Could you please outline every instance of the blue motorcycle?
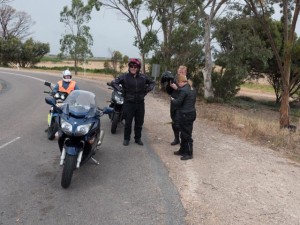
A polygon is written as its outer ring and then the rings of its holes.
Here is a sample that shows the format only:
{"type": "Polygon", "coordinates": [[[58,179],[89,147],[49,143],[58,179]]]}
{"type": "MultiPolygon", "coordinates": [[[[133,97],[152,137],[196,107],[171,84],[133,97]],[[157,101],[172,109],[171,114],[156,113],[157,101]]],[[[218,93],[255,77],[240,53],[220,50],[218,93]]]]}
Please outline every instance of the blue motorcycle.
{"type": "Polygon", "coordinates": [[[55,98],[46,96],[45,100],[47,104],[51,105],[58,114],[58,143],[61,154],[60,160],[60,164],[63,168],[61,182],[61,186],[64,188],[68,188],[71,183],[73,171],[89,160],[92,159],[96,164],[100,163],[93,157],[103,141],[105,131],[101,130],[100,117],[105,114],[109,114],[114,110],[106,106],[103,110],[96,106],[95,94],[91,92],[82,90],[73,90],[59,108],[56,104],[55,98]]]}

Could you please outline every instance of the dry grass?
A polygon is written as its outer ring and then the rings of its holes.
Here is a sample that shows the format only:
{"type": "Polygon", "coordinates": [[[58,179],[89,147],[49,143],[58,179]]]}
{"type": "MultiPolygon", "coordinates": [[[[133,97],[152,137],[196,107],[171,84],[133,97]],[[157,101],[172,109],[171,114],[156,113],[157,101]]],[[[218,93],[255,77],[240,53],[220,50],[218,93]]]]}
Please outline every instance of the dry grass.
{"type": "Polygon", "coordinates": [[[200,118],[204,119],[213,125],[218,127],[218,129],[225,133],[233,134],[259,145],[265,146],[287,155],[296,160],[300,160],[300,150],[299,148],[300,140],[299,129],[295,132],[291,132],[286,129],[279,129],[279,113],[268,109],[252,110],[247,110],[236,108],[223,104],[209,104],[199,101],[197,105],[197,111],[200,118]]]}

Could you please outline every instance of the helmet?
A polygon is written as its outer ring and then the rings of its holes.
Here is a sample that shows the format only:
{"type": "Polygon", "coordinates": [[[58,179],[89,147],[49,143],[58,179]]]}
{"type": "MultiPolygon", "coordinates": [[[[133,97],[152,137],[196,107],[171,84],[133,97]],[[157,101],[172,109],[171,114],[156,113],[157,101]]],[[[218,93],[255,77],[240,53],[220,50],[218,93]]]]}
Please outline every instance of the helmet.
{"type": "Polygon", "coordinates": [[[137,65],[138,68],[141,68],[141,61],[140,63],[139,59],[135,58],[131,58],[128,63],[128,66],[133,65],[137,65]]]}
{"type": "Polygon", "coordinates": [[[169,82],[168,83],[171,81],[172,83],[174,80],[174,76],[171,71],[167,71],[163,72],[161,79],[161,83],[169,82]]]}
{"type": "Polygon", "coordinates": [[[70,71],[68,69],[64,71],[63,70],[62,77],[63,81],[68,82],[70,82],[72,80],[72,76],[70,71]]]}

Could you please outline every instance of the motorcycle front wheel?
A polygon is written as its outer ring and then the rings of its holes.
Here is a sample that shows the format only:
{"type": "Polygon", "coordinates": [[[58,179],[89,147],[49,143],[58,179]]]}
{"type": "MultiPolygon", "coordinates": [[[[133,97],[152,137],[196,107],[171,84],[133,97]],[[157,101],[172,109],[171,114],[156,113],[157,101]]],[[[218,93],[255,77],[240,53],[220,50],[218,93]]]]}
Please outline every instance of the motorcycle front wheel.
{"type": "Polygon", "coordinates": [[[75,168],[77,160],[77,156],[74,156],[66,154],[66,156],[63,168],[61,183],[61,186],[64,188],[68,188],[70,186],[72,178],[73,172],[75,168]]]}
{"type": "Polygon", "coordinates": [[[120,116],[120,114],[118,113],[114,113],[112,120],[111,131],[112,134],[115,134],[116,132],[117,127],[119,122],[120,116]]]}

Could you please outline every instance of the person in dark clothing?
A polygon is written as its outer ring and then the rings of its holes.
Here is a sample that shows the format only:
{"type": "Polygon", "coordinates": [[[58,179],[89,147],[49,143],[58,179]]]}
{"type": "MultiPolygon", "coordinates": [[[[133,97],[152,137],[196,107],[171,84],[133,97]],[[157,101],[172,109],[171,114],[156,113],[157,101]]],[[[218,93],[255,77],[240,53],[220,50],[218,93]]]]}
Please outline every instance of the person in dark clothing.
{"type": "Polygon", "coordinates": [[[192,138],[193,124],[196,118],[196,111],[195,107],[197,94],[195,89],[194,89],[190,80],[188,81],[185,76],[179,76],[178,79],[178,89],[179,93],[176,99],[171,97],[171,103],[178,107],[179,120],[180,138],[181,138],[180,149],[173,154],[178,155],[182,155],[181,160],[187,160],[193,158],[193,140],[192,138]]]}
{"type": "MultiPolygon", "coordinates": [[[[171,143],[171,145],[175,145],[180,144],[180,136],[179,119],[180,121],[178,110],[178,106],[174,105],[175,104],[170,104],[170,114],[172,121],[172,128],[174,135],[174,139],[171,143]]],[[[167,86],[167,92],[172,98],[177,99],[179,94],[177,81],[179,76],[187,76],[187,67],[182,65],[177,69],[177,74],[173,82],[169,82],[171,83],[167,86]]]]}
{"type": "Polygon", "coordinates": [[[145,109],[144,98],[155,86],[155,82],[150,79],[145,75],[140,73],[141,64],[138,59],[133,58],[129,60],[128,67],[129,65],[129,72],[119,76],[111,82],[111,85],[120,91],[120,85],[122,85],[124,95],[124,99],[123,112],[125,120],[124,134],[124,138],[123,145],[128,147],[131,136],[132,123],[134,118],[134,135],[135,143],[142,145],[141,136],[142,127],[144,122],[145,109]]]}

